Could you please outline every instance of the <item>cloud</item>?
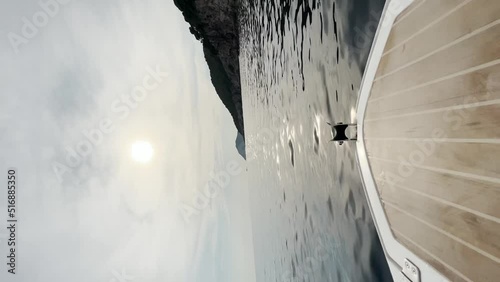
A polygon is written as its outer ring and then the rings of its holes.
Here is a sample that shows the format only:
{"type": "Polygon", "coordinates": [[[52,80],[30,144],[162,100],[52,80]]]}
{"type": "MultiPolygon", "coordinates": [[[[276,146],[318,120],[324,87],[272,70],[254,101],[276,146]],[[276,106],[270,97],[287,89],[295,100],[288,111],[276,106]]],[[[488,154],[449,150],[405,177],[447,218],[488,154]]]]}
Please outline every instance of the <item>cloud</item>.
{"type": "MultiPolygon", "coordinates": [[[[112,281],[123,270],[137,281],[185,281],[191,269],[209,270],[192,265],[193,258],[199,257],[206,245],[196,245],[197,240],[205,240],[200,230],[218,222],[218,217],[196,225],[186,225],[178,212],[177,205],[188,198],[208,180],[210,172],[214,171],[215,143],[223,125],[218,121],[220,114],[226,114],[212,87],[200,46],[187,31],[188,27],[171,1],[72,1],[60,7],[59,12],[25,44],[19,46],[19,53],[15,53],[8,39],[9,32],[21,32],[24,17],[30,17],[40,9],[39,3],[26,1],[4,3],[0,15],[1,37],[0,58],[4,67],[0,72],[1,97],[0,116],[0,159],[4,160],[0,172],[12,166],[18,168],[19,180],[18,274],[14,278],[1,268],[0,281],[112,281]],[[101,121],[108,118],[113,121],[114,131],[104,136],[102,141],[77,167],[72,167],[61,183],[54,172],[53,162],[67,165],[68,148],[73,148],[86,138],[84,132],[98,128],[101,121]],[[157,66],[168,72],[169,76],[129,113],[126,119],[117,118],[111,104],[142,84],[148,68],[157,66]],[[127,151],[131,143],[142,139],[150,140],[157,153],[152,164],[146,168],[131,162],[127,151]]],[[[1,193],[0,209],[5,211],[6,193],[1,193]]],[[[216,242],[223,236],[219,233],[212,236],[216,242]]],[[[0,222],[5,222],[5,213],[0,213],[0,222]]],[[[6,253],[6,246],[2,244],[0,254],[6,253]]],[[[201,259],[195,263],[203,264],[207,261],[201,259]]]]}

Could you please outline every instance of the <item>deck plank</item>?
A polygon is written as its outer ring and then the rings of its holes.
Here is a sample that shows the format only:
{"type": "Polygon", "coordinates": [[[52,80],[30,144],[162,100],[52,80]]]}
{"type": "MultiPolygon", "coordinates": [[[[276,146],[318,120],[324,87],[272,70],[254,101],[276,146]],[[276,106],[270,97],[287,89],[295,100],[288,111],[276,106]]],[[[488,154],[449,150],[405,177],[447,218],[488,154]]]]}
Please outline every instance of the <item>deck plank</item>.
{"type": "Polygon", "coordinates": [[[391,206],[386,203],[385,208],[388,219],[394,227],[395,232],[402,234],[423,248],[462,273],[472,281],[488,281],[495,282],[500,275],[500,265],[492,260],[457,241],[451,239],[445,235],[431,228],[410,216],[391,206]]]}
{"type": "Polygon", "coordinates": [[[419,6],[423,4],[425,0],[414,0],[406,9],[397,16],[394,22],[394,26],[400,23],[402,19],[403,19],[409,15],[416,10],[419,6]]]}
{"type": "Polygon", "coordinates": [[[462,75],[423,87],[392,96],[385,96],[379,99],[371,99],[367,108],[366,119],[370,119],[403,114],[407,113],[453,106],[496,99],[500,99],[500,64],[483,69],[462,75]]]}
{"type": "Polygon", "coordinates": [[[422,115],[402,116],[389,119],[379,120],[365,121],[365,134],[366,138],[398,138],[402,137],[411,138],[453,138],[476,139],[500,139],[500,104],[495,104],[481,107],[451,110],[422,115]]]}
{"type": "MultiPolygon", "coordinates": [[[[392,160],[398,162],[404,161],[409,164],[414,164],[467,173],[494,178],[498,178],[500,183],[500,161],[498,157],[500,154],[500,144],[469,143],[441,142],[430,139],[410,142],[395,140],[374,140],[366,139],[365,142],[369,157],[392,160]]],[[[500,184],[497,183],[499,189],[500,191],[500,184]]]]}
{"type": "Polygon", "coordinates": [[[500,1],[496,0],[477,0],[468,3],[423,32],[413,37],[384,56],[380,64],[378,75],[384,75],[391,72],[404,65],[412,62],[440,48],[442,48],[458,39],[463,37],[498,20],[498,14],[500,14],[500,1]]]}
{"type": "Polygon", "coordinates": [[[377,183],[383,180],[392,182],[396,185],[401,186],[432,197],[438,198],[465,208],[493,217],[500,218],[500,187],[495,186],[490,182],[480,181],[448,174],[431,171],[415,167],[409,170],[401,163],[398,164],[379,160],[371,158],[370,161],[372,172],[377,183]]]}
{"type": "Polygon", "coordinates": [[[384,203],[389,203],[393,206],[398,208],[431,225],[442,231],[446,232],[491,255],[500,261],[500,223],[489,220],[449,205],[422,196],[406,189],[402,189],[396,185],[392,185],[387,182],[378,182],[378,185],[381,197],[384,203]]]}
{"type": "Polygon", "coordinates": [[[428,0],[417,7],[407,16],[403,16],[401,21],[396,20],[397,24],[395,25],[387,42],[386,49],[388,50],[396,46],[423,28],[423,22],[425,25],[434,21],[448,11],[454,8],[467,0],[441,0],[437,1],[433,0],[428,0]]]}
{"type": "Polygon", "coordinates": [[[495,61],[500,59],[500,27],[500,23],[490,28],[463,41],[458,44],[434,54],[393,74],[374,81],[372,92],[372,98],[376,98],[406,90],[436,79],[456,74],[462,71],[488,63],[495,61]]]}

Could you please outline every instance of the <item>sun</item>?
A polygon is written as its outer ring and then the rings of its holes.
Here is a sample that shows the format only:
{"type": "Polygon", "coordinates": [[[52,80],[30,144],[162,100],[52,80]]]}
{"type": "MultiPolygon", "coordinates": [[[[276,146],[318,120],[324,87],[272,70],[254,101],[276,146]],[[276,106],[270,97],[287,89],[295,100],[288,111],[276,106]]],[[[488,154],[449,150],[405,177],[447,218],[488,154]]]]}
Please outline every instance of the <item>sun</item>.
{"type": "Polygon", "coordinates": [[[131,156],[134,161],[141,163],[146,163],[150,162],[153,156],[154,152],[152,145],[149,142],[145,141],[138,141],[134,143],[133,143],[131,147],[131,156]]]}

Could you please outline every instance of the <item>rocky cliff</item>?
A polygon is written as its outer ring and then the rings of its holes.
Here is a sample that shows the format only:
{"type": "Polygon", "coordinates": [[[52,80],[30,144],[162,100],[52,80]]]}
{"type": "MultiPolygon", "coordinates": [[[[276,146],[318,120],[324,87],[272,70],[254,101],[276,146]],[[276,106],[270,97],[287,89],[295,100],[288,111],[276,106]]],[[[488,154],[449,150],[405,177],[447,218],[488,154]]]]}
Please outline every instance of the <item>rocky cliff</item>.
{"type": "Polygon", "coordinates": [[[233,117],[234,122],[239,133],[244,137],[244,130],[240,80],[239,57],[239,51],[238,0],[174,0],[175,5],[181,10],[185,19],[190,25],[190,31],[203,45],[204,54],[209,67],[210,72],[213,85],[220,98],[233,117]]]}

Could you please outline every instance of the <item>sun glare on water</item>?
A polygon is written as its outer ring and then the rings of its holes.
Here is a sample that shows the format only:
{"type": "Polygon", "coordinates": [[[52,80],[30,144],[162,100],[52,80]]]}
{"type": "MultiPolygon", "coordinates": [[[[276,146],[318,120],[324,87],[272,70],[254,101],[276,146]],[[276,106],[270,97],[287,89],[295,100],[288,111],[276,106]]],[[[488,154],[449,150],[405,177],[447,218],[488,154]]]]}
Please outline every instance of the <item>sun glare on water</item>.
{"type": "Polygon", "coordinates": [[[149,142],[143,141],[138,141],[134,143],[133,143],[131,147],[131,156],[134,161],[141,163],[146,163],[150,162],[153,156],[154,151],[152,146],[149,142]]]}

